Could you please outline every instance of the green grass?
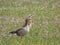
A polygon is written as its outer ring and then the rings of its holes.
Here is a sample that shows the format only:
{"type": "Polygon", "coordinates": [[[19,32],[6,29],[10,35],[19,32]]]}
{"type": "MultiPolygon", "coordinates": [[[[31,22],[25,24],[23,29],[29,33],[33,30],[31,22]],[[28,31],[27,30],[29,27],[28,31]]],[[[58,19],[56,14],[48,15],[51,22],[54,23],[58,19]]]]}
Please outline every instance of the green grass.
{"type": "Polygon", "coordinates": [[[0,0],[0,45],[60,45],[60,0],[24,0],[26,1],[22,0],[0,0]],[[15,35],[9,36],[9,34],[8,33],[19,28],[24,24],[24,20],[30,13],[33,17],[33,25],[28,35],[29,36],[26,36],[22,39],[21,39],[15,35]]]}

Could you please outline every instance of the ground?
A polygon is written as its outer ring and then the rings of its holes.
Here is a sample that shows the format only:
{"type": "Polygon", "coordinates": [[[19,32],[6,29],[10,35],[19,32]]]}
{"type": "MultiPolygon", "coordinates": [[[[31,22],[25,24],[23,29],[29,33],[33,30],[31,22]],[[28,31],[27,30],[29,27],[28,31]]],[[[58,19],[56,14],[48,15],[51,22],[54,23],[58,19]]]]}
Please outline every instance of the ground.
{"type": "Polygon", "coordinates": [[[60,45],[60,0],[0,0],[0,45],[60,45]],[[9,32],[10,32],[19,28],[24,24],[24,20],[30,13],[33,17],[33,25],[28,35],[26,36],[22,39],[21,40],[18,36],[14,35],[10,36],[9,32]]]}

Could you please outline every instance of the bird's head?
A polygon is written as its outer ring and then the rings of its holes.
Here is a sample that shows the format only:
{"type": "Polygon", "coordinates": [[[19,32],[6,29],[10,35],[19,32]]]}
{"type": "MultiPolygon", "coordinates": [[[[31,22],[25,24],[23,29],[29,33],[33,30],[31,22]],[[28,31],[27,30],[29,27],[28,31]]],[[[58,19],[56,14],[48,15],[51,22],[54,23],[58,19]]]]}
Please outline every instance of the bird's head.
{"type": "Polygon", "coordinates": [[[26,23],[29,25],[32,24],[32,16],[30,14],[26,19],[26,23]]]}
{"type": "Polygon", "coordinates": [[[31,27],[32,25],[32,16],[30,15],[25,19],[25,23],[23,27],[27,26],[31,27]]]}

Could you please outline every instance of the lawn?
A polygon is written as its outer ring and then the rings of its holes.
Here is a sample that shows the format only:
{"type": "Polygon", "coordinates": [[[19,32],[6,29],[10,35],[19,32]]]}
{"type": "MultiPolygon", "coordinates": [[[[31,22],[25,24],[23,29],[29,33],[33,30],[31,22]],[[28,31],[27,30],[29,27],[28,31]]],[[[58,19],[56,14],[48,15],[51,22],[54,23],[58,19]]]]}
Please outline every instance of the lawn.
{"type": "Polygon", "coordinates": [[[0,0],[0,45],[60,45],[60,0],[0,0]],[[24,19],[29,15],[31,14],[33,17],[33,25],[28,35],[24,37],[22,38],[24,39],[19,39],[21,38],[15,35],[11,35],[8,33],[19,28],[24,24],[24,19]]]}

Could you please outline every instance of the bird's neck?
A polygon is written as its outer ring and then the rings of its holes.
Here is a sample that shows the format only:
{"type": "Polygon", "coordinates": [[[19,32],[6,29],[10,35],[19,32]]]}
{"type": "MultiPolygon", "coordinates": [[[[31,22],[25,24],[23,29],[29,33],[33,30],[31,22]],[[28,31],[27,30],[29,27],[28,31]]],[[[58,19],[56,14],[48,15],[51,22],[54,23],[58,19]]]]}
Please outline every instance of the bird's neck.
{"type": "Polygon", "coordinates": [[[32,24],[27,25],[29,24],[25,24],[23,27],[25,30],[29,32],[30,28],[31,28],[32,24]]]}
{"type": "Polygon", "coordinates": [[[23,27],[26,31],[29,31],[32,25],[32,24],[31,20],[25,20],[25,23],[23,27]]]}

